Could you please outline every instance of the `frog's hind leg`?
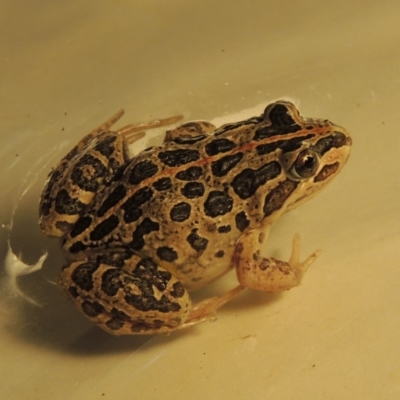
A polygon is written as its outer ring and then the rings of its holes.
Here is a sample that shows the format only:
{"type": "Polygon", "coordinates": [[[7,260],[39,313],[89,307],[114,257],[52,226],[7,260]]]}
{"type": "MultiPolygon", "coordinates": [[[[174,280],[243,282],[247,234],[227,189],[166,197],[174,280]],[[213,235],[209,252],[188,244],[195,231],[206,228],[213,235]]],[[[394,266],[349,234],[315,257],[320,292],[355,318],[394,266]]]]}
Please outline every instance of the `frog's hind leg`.
{"type": "Polygon", "coordinates": [[[88,318],[110,334],[117,335],[148,334],[163,334],[190,327],[215,316],[215,311],[242,291],[243,287],[239,286],[224,295],[204,300],[193,307],[188,293],[179,280],[166,270],[156,264],[150,259],[127,253],[111,253],[111,254],[93,259],[73,262],[63,268],[58,282],[78,309],[88,318]]]}
{"type": "Polygon", "coordinates": [[[65,235],[84,212],[95,196],[115,175],[118,169],[129,159],[127,143],[123,137],[111,131],[104,131],[91,138],[90,134],[81,141],[73,150],[68,153],[50,173],[41,196],[39,207],[39,223],[42,230],[46,235],[58,237],[65,235]]]}
{"type": "Polygon", "coordinates": [[[138,140],[143,134],[142,130],[171,124],[181,120],[181,116],[155,120],[126,126],[115,132],[109,130],[123,115],[124,111],[120,110],[106,121],[83,138],[58,164],[50,173],[41,196],[39,207],[39,224],[42,231],[49,236],[61,237],[67,233],[84,212],[93,199],[96,193],[114,177],[120,167],[129,159],[128,144],[138,140]]]}
{"type": "Polygon", "coordinates": [[[210,319],[216,316],[216,313],[218,309],[230,301],[242,292],[246,287],[239,285],[220,296],[208,298],[194,305],[194,306],[189,316],[183,325],[180,326],[179,329],[187,328],[199,323],[210,319]]]}
{"type": "Polygon", "coordinates": [[[91,260],[73,262],[63,268],[58,282],[76,306],[85,316],[109,333],[115,335],[147,334],[168,333],[177,329],[187,320],[192,308],[189,295],[180,282],[172,274],[149,259],[139,257],[135,255],[122,253],[116,253],[91,260]]]}
{"type": "Polygon", "coordinates": [[[125,112],[123,109],[121,109],[118,111],[106,121],[96,128],[89,134],[93,137],[97,136],[100,133],[104,131],[108,131],[115,123],[121,119],[125,112]]]}

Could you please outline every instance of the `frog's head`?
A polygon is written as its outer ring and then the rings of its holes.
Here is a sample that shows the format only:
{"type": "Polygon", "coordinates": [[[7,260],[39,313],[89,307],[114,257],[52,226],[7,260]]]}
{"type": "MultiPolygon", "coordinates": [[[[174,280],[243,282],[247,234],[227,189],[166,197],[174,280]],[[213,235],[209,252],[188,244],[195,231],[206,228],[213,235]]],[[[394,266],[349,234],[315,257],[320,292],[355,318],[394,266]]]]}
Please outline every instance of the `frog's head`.
{"type": "Polygon", "coordinates": [[[348,159],[352,142],[350,135],[345,129],[327,120],[305,118],[301,117],[297,109],[292,103],[285,101],[279,101],[268,106],[265,110],[263,116],[266,125],[270,133],[269,140],[281,143],[277,146],[278,156],[282,169],[279,184],[265,197],[264,212],[265,216],[273,218],[284,212],[291,210],[315,195],[337,176],[348,159]]]}

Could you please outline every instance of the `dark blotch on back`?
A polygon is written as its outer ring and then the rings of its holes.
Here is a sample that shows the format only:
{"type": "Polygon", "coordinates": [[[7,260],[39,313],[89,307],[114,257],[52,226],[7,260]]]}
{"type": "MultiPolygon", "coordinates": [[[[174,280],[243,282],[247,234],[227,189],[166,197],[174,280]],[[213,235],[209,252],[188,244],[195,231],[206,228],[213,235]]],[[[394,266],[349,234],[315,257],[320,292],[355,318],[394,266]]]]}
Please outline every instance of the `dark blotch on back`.
{"type": "Polygon", "coordinates": [[[183,202],[181,202],[173,206],[170,212],[170,216],[171,220],[178,222],[182,222],[188,219],[190,215],[191,209],[191,205],[187,203],[183,202]]]}
{"type": "Polygon", "coordinates": [[[220,138],[222,139],[216,139],[209,143],[205,146],[206,153],[210,156],[212,156],[216,155],[220,153],[224,153],[231,150],[236,147],[236,144],[228,139],[224,138],[220,138]]]}
{"type": "Polygon", "coordinates": [[[255,141],[259,141],[273,136],[280,135],[284,135],[297,132],[301,129],[300,125],[297,124],[295,125],[285,127],[281,127],[271,126],[261,127],[256,130],[253,140],[255,141]]]}
{"type": "Polygon", "coordinates": [[[263,185],[270,180],[273,179],[279,175],[281,171],[281,167],[278,162],[274,161],[266,164],[256,170],[248,168],[245,169],[234,178],[232,182],[232,185],[235,192],[241,199],[247,199],[253,196],[256,191],[263,185]]]}
{"type": "Polygon", "coordinates": [[[280,146],[286,141],[278,141],[276,142],[264,144],[261,144],[255,147],[258,155],[264,155],[273,152],[278,149],[280,148],[280,146]]]}
{"type": "Polygon", "coordinates": [[[148,160],[144,160],[135,165],[132,169],[130,173],[129,179],[129,183],[134,184],[138,184],[144,180],[153,176],[157,173],[158,169],[157,165],[152,162],[148,160]]]}
{"type": "Polygon", "coordinates": [[[97,216],[100,217],[104,216],[108,210],[115,206],[118,202],[124,198],[126,194],[126,190],[124,185],[120,184],[115,188],[103,202],[99,208],[97,212],[97,216]]]}
{"type": "Polygon", "coordinates": [[[158,191],[164,191],[170,189],[172,186],[172,182],[170,178],[166,177],[165,178],[161,178],[155,182],[153,183],[153,187],[158,191]]]}
{"type": "Polygon", "coordinates": [[[199,179],[203,172],[202,168],[198,166],[192,166],[185,170],[181,171],[176,174],[176,178],[180,180],[187,181],[193,181],[199,179]]]}
{"type": "Polygon", "coordinates": [[[83,216],[78,219],[74,225],[70,233],[70,237],[73,238],[80,234],[90,226],[92,222],[92,218],[89,216],[83,216]]]}
{"type": "Polygon", "coordinates": [[[219,191],[215,190],[210,192],[204,204],[204,208],[206,216],[215,217],[220,216],[226,214],[232,210],[233,203],[233,199],[227,193],[223,191],[219,191]]]}
{"type": "Polygon", "coordinates": [[[223,157],[216,161],[212,162],[211,167],[212,172],[214,176],[220,177],[224,176],[234,167],[239,163],[243,156],[243,153],[235,153],[237,154],[229,155],[223,157]]]}
{"type": "Polygon", "coordinates": [[[205,188],[203,184],[199,182],[188,182],[182,189],[181,191],[183,195],[187,198],[197,198],[203,196],[204,192],[205,192],[205,188]]]}
{"type": "Polygon", "coordinates": [[[165,164],[171,167],[177,167],[186,164],[190,162],[196,161],[200,158],[200,154],[197,150],[183,149],[176,150],[163,151],[158,154],[159,159],[165,164]]]}
{"type": "Polygon", "coordinates": [[[121,207],[122,210],[124,210],[124,220],[126,223],[130,223],[139,219],[142,214],[141,206],[147,202],[152,198],[153,194],[152,190],[148,187],[143,187],[133,194],[121,207]]]}
{"type": "Polygon", "coordinates": [[[90,234],[90,240],[95,241],[101,240],[102,239],[109,234],[118,226],[119,220],[117,216],[115,215],[111,215],[111,216],[99,223],[93,230],[90,234]]]}

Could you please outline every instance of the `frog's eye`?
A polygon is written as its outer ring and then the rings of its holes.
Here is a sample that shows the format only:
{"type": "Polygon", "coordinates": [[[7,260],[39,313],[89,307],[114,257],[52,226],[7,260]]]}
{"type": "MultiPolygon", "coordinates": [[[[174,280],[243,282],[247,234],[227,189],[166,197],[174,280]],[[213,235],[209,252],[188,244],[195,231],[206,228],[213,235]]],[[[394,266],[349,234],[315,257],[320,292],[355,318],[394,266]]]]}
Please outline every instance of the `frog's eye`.
{"type": "Polygon", "coordinates": [[[319,157],[318,153],[313,150],[309,149],[305,149],[299,153],[292,167],[291,171],[296,177],[301,178],[308,178],[314,175],[319,165],[319,157]]]}

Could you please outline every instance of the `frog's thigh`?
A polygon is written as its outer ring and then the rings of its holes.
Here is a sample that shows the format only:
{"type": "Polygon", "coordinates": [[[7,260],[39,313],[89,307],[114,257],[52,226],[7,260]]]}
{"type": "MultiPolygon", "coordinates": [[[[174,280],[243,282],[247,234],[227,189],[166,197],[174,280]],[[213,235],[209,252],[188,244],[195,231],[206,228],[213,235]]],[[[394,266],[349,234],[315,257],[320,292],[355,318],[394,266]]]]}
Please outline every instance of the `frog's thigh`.
{"type": "Polygon", "coordinates": [[[59,283],[80,311],[88,318],[109,333],[116,335],[167,333],[178,329],[187,319],[192,308],[189,296],[182,284],[170,273],[148,259],[142,259],[136,256],[115,262],[110,258],[99,262],[91,260],[74,262],[64,267],[59,279],[59,283]]]}
{"type": "Polygon", "coordinates": [[[255,289],[271,292],[276,292],[290,289],[300,284],[303,276],[307,269],[315,260],[319,254],[319,251],[314,252],[304,261],[300,262],[300,237],[296,234],[293,239],[292,252],[289,261],[283,261],[272,258],[265,258],[260,255],[260,250],[269,230],[269,226],[262,228],[250,231],[242,235],[236,246],[234,258],[238,279],[241,285],[255,289]]]}
{"type": "Polygon", "coordinates": [[[60,237],[69,231],[91,202],[96,194],[101,191],[103,185],[110,181],[120,166],[125,163],[127,151],[123,137],[111,132],[103,132],[94,138],[90,138],[90,145],[82,146],[87,137],[82,141],[61,160],[54,170],[50,173],[41,196],[39,208],[39,225],[43,232],[50,236],[60,237]]]}

